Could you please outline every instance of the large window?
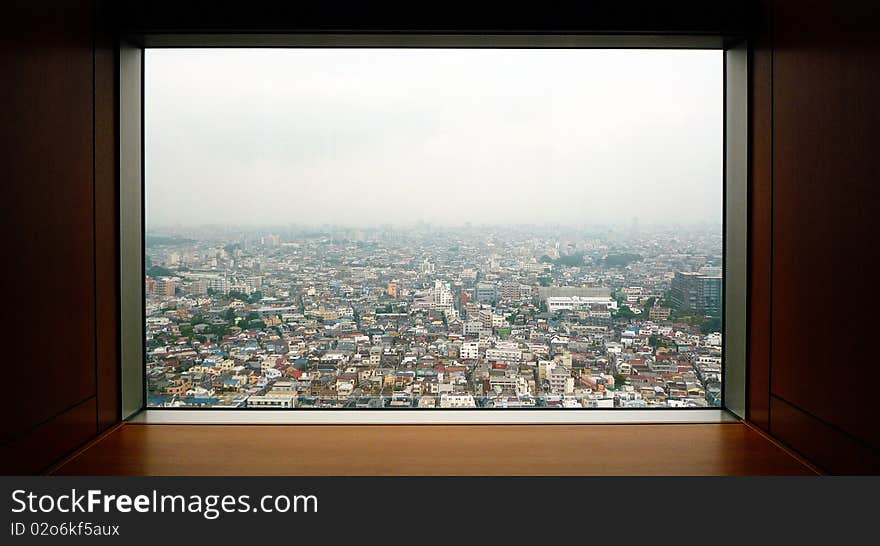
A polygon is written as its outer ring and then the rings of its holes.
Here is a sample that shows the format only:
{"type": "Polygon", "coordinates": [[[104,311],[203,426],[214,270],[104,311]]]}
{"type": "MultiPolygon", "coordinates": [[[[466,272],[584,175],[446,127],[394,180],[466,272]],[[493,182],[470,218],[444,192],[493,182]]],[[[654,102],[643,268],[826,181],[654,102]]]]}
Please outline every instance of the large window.
{"type": "Polygon", "coordinates": [[[724,52],[720,50],[606,49],[433,49],[355,48],[215,49],[147,49],[144,53],[144,342],[147,407],[272,408],[437,408],[704,408],[721,406],[724,288],[724,52]]]}

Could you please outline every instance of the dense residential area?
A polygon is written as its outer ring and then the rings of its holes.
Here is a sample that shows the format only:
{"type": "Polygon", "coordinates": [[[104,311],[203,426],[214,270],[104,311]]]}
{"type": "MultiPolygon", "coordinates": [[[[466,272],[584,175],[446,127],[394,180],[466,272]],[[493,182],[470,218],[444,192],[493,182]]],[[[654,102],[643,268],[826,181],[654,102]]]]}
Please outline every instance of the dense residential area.
{"type": "Polygon", "coordinates": [[[145,277],[145,350],[149,407],[307,408],[688,408],[721,406],[722,356],[722,241],[718,226],[640,228],[634,220],[631,226],[595,228],[515,226],[466,226],[454,228],[421,224],[405,227],[290,227],[267,229],[222,226],[152,230],[146,236],[145,277]]]}

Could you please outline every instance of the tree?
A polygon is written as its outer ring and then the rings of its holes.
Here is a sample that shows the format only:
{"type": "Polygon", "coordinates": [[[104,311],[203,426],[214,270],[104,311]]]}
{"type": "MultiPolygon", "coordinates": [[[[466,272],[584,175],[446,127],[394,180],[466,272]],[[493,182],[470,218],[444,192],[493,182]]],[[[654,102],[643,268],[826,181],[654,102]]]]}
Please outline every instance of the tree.
{"type": "Polygon", "coordinates": [[[249,295],[242,292],[233,290],[228,292],[226,296],[229,300],[235,299],[243,301],[249,301],[249,295]]]}
{"type": "Polygon", "coordinates": [[[700,327],[702,333],[707,334],[715,332],[720,332],[722,325],[722,320],[720,316],[710,316],[703,321],[700,327]]]}
{"type": "Polygon", "coordinates": [[[619,308],[617,312],[613,315],[615,319],[628,320],[632,319],[636,317],[636,315],[628,306],[624,305],[619,308]]]}
{"type": "Polygon", "coordinates": [[[631,263],[640,261],[644,258],[641,255],[633,253],[622,253],[620,254],[609,254],[602,259],[602,262],[605,267],[614,268],[622,268],[627,266],[631,263]]]}
{"type": "Polygon", "coordinates": [[[170,277],[175,276],[175,273],[169,269],[158,265],[153,265],[146,270],[146,275],[153,278],[160,277],[170,277]]]}

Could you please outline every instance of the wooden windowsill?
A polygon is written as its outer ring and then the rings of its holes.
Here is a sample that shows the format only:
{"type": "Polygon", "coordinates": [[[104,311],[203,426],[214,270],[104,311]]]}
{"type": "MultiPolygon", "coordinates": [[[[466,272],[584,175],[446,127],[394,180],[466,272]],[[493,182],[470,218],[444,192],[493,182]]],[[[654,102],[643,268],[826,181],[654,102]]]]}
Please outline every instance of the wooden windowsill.
{"type": "Polygon", "coordinates": [[[50,471],[57,475],[792,475],[815,474],[813,469],[761,434],[743,423],[721,424],[570,425],[150,425],[124,424],[109,432],[50,471]]]}

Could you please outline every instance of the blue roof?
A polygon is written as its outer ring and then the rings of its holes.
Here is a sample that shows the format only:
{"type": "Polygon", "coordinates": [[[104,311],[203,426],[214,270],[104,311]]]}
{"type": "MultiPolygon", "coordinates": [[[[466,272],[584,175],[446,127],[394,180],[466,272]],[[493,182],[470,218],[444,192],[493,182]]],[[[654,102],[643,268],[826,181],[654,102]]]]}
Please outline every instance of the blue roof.
{"type": "Polygon", "coordinates": [[[211,397],[194,397],[190,398],[185,398],[184,401],[191,404],[215,404],[219,402],[219,398],[211,397]]]}

